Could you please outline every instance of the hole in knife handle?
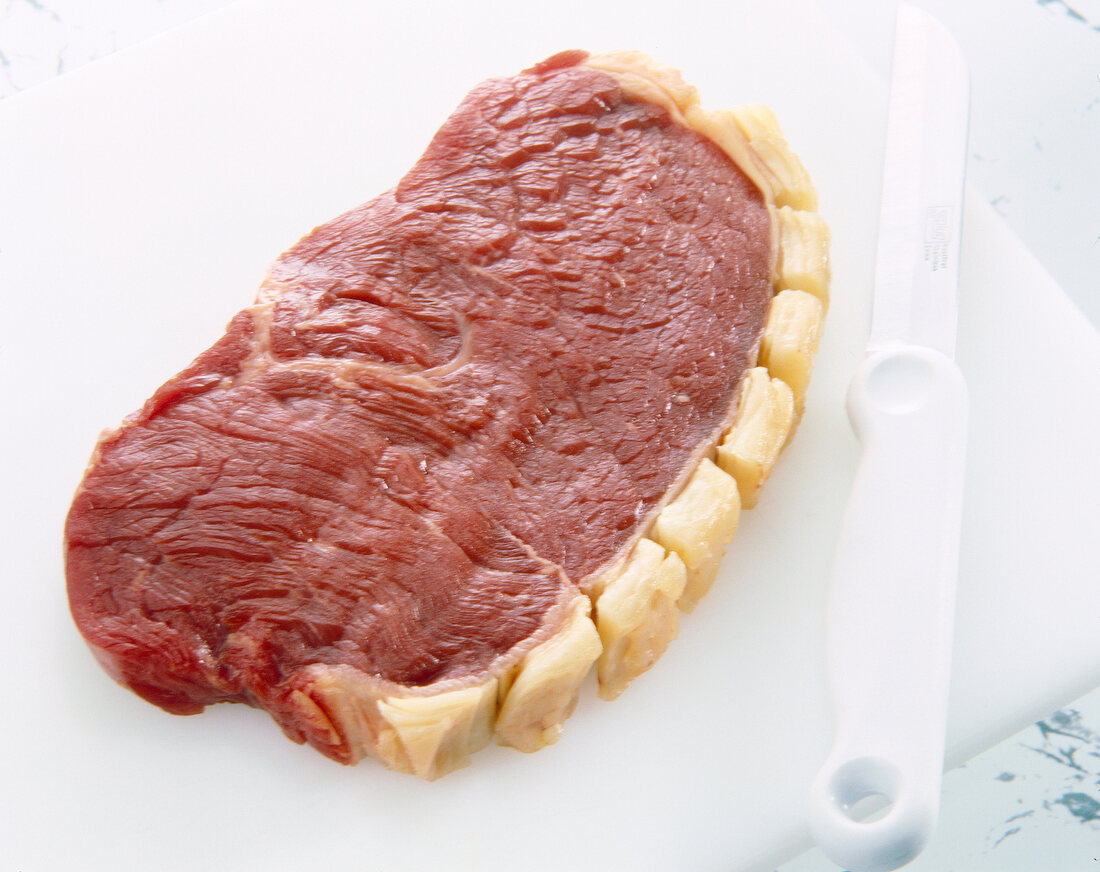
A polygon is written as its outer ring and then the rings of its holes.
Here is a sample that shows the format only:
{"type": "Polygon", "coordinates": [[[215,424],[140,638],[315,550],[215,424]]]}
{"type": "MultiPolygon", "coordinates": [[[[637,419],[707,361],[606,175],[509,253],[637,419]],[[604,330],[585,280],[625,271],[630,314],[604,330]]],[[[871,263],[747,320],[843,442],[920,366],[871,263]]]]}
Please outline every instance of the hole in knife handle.
{"type": "Polygon", "coordinates": [[[884,759],[867,756],[846,761],[833,775],[830,784],[830,794],[840,810],[850,820],[861,823],[870,823],[886,817],[894,806],[901,780],[899,771],[894,765],[884,759]]]}
{"type": "Polygon", "coordinates": [[[847,816],[852,820],[858,823],[872,823],[882,819],[890,813],[894,804],[891,798],[883,794],[875,792],[865,796],[844,809],[847,816]]]}

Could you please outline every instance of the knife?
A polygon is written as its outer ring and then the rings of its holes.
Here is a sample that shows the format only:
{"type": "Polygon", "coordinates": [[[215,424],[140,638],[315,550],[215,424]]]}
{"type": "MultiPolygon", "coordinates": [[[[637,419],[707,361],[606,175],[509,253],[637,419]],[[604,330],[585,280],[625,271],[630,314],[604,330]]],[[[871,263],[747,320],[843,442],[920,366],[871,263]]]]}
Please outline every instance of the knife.
{"type": "Polygon", "coordinates": [[[961,50],[943,26],[922,10],[904,3],[898,6],[875,277],[875,295],[867,355],[854,374],[848,396],[848,413],[863,450],[842,524],[829,588],[827,648],[828,672],[835,719],[835,744],[810,790],[809,819],[813,838],[830,859],[852,872],[884,872],[908,863],[923,849],[933,830],[939,806],[963,492],[968,399],[964,379],[954,361],[958,267],[968,125],[968,76],[961,50]]]}

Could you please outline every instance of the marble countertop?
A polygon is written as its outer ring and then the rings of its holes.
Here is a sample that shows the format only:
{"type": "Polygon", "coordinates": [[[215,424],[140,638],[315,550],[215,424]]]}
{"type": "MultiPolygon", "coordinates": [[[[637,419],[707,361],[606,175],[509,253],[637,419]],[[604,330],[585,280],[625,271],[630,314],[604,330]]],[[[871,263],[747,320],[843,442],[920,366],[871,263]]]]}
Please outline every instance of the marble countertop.
{"type": "MultiPolygon", "coordinates": [[[[1100,0],[920,0],[955,32],[970,62],[973,86],[970,179],[1094,324],[1100,325],[1100,78],[1100,0]]],[[[1080,870],[1100,868],[1100,693],[1099,689],[948,774],[945,781],[942,818],[936,840],[911,869],[1019,872],[1040,869],[1080,870]]],[[[223,0],[0,0],[0,100],[229,4],[223,0]]],[[[881,38],[894,9],[887,0],[819,0],[881,73],[888,69],[890,44],[881,38]]],[[[782,872],[823,872],[835,868],[814,852],[784,866],[782,872]]]]}

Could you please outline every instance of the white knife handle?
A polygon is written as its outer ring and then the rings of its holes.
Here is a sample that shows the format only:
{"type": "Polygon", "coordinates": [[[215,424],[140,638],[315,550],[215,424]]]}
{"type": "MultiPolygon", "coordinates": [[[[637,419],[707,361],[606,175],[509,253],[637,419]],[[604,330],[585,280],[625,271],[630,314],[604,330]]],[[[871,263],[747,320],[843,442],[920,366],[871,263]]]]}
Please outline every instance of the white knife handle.
{"type": "Polygon", "coordinates": [[[901,346],[871,353],[855,373],[848,397],[849,417],[864,449],[844,519],[829,593],[827,657],[836,722],[835,744],[811,791],[810,824],[816,841],[833,861],[853,872],[893,870],[914,858],[926,844],[937,815],[943,766],[944,738],[958,558],[967,419],[965,379],[953,361],[938,351],[917,346],[901,346]],[[862,798],[883,795],[891,804],[885,816],[863,823],[851,811],[862,798]]]}

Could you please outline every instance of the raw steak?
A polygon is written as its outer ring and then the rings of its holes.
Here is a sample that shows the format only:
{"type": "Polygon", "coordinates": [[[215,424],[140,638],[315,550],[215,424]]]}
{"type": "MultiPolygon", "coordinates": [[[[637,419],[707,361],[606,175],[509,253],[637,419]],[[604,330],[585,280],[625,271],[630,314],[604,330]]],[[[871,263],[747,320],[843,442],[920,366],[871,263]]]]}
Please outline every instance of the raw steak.
{"type": "MultiPolygon", "coordinates": [[[[780,219],[782,198],[811,197],[789,152],[770,165],[764,142],[783,143],[774,129],[753,138],[754,114],[706,116],[677,76],[632,54],[598,58],[567,51],[517,76],[479,85],[444,124],[421,159],[394,189],[315,230],[275,262],[253,306],[232,318],[224,337],[98,444],[66,526],[68,588],[75,621],[103,665],[119,682],[170,712],[192,714],[217,701],[244,702],[268,710],[289,736],[345,763],[369,755],[429,778],[460,764],[495,731],[503,742],[530,750],[551,741],[574,703],[577,683],[605,648],[600,673],[612,696],[657,656],[676,630],[675,603],[692,583],[705,589],[747,486],[754,492],[790,429],[802,386],[770,378],[813,343],[816,327],[798,315],[794,353],[778,325],[774,365],[725,438],[747,396],[784,269],[781,236],[788,235],[786,275],[804,261],[796,224],[817,218],[780,219]],[[766,450],[760,458],[732,446],[762,402],[766,450]],[[615,598],[643,602],[636,621],[615,598]]],[[[823,283],[823,254],[812,281],[823,283]]]]}

